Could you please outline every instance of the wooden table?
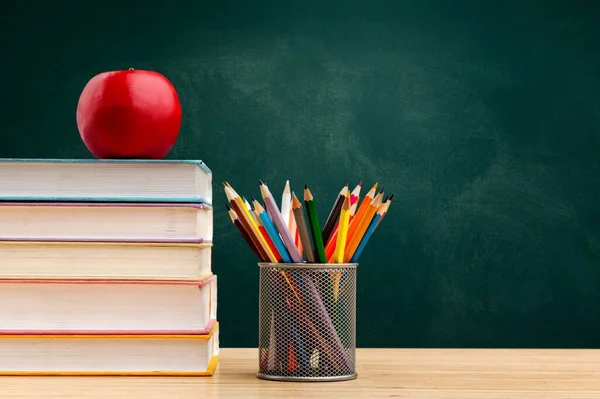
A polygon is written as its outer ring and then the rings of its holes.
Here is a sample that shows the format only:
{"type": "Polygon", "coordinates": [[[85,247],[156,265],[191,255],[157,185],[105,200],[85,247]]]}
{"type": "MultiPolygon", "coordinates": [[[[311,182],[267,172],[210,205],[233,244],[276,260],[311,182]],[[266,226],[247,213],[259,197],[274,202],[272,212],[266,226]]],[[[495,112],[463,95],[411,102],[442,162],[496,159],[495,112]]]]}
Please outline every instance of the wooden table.
{"type": "Polygon", "coordinates": [[[329,399],[346,398],[366,399],[377,398],[454,398],[459,399],[480,398],[491,399],[508,398],[512,399],[531,398],[600,398],[600,350],[439,350],[417,349],[361,349],[357,350],[358,378],[352,381],[320,383],[298,383],[266,381],[255,378],[257,362],[255,349],[225,349],[221,350],[219,368],[213,377],[186,377],[174,378],[152,377],[0,377],[0,398],[24,398],[47,399],[55,398],[166,399],[238,398],[242,399],[265,398],[317,398],[329,399]]]}

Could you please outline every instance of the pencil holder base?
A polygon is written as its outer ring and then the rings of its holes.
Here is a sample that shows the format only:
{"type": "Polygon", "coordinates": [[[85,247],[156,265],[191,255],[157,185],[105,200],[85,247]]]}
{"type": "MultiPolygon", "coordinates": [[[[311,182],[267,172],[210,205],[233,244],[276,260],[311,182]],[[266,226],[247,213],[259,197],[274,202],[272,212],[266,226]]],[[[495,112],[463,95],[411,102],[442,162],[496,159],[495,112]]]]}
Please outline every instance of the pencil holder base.
{"type": "Polygon", "coordinates": [[[301,377],[279,376],[268,374],[256,373],[257,377],[260,379],[275,381],[290,382],[327,382],[346,381],[356,379],[358,375],[357,373],[350,375],[345,376],[315,377],[305,376],[301,377]]]}
{"type": "Polygon", "coordinates": [[[356,379],[355,361],[356,289],[357,264],[299,264],[259,263],[259,367],[257,378],[282,381],[338,381],[356,379]]]}

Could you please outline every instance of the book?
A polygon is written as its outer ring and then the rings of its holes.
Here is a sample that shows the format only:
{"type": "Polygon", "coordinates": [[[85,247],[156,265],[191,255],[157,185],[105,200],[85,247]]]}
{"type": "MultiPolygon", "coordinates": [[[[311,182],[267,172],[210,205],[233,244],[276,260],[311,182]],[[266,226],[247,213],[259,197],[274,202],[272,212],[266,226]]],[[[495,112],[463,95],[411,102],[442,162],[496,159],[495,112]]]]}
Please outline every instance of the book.
{"type": "Polygon", "coordinates": [[[9,201],[52,201],[57,202],[70,201],[127,202],[191,202],[212,204],[212,171],[200,160],[108,160],[84,159],[0,159],[0,200],[9,201]]]}
{"type": "Polygon", "coordinates": [[[0,279],[79,279],[162,280],[197,280],[212,275],[211,256],[212,243],[138,243],[116,242],[45,242],[23,241],[0,241],[0,279]]]}
{"type": "Polygon", "coordinates": [[[23,335],[18,336],[0,335],[0,375],[161,375],[184,376],[213,376],[218,363],[219,351],[219,326],[216,322],[208,334],[171,336],[167,335],[119,335],[115,336],[97,335],[93,336],[83,335],[61,335],[57,336],[23,335]]]}
{"type": "Polygon", "coordinates": [[[53,203],[39,202],[33,203],[9,202],[0,204],[0,240],[25,241],[114,241],[159,242],[211,242],[213,230],[212,206],[204,204],[167,203],[162,204],[138,203],[81,203],[71,202],[53,203]]]}
{"type": "Polygon", "coordinates": [[[0,334],[124,334],[205,334],[211,327],[216,319],[217,307],[217,276],[213,275],[201,281],[130,281],[108,280],[99,281],[47,280],[0,280],[0,334]]]}

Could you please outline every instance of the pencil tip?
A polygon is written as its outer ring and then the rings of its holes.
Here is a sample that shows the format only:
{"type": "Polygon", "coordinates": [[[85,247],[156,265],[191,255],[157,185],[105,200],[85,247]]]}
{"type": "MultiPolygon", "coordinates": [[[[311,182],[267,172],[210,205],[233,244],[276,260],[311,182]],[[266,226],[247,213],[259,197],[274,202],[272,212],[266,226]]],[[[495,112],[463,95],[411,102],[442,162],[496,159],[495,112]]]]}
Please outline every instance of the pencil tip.
{"type": "Polygon", "coordinates": [[[261,179],[259,179],[259,183],[260,185],[264,185],[264,184],[261,179]]]}
{"type": "Polygon", "coordinates": [[[388,197],[388,201],[391,201],[393,199],[394,195],[393,193],[388,197]]]}
{"type": "Polygon", "coordinates": [[[227,209],[227,211],[231,210],[231,208],[229,204],[225,204],[227,209]]]}
{"type": "Polygon", "coordinates": [[[255,199],[254,195],[251,195],[251,197],[252,201],[256,201],[256,197],[255,199]]]}
{"type": "Polygon", "coordinates": [[[304,186],[305,189],[308,189],[308,185],[306,183],[304,186]]]}
{"type": "Polygon", "coordinates": [[[358,186],[362,186],[363,181],[361,180],[358,184],[358,186]]]}

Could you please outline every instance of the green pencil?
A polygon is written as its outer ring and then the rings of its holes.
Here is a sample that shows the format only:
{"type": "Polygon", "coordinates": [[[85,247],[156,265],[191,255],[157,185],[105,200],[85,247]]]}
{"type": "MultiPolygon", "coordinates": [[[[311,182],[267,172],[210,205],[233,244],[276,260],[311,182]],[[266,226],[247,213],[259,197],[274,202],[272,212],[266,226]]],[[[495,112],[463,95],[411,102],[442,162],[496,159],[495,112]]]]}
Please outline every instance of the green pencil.
{"type": "Polygon", "coordinates": [[[305,185],[304,196],[305,206],[306,204],[306,210],[311,230],[312,236],[315,246],[317,257],[320,263],[327,263],[321,228],[320,229],[319,221],[315,206],[314,199],[307,185],[305,185]]]}

